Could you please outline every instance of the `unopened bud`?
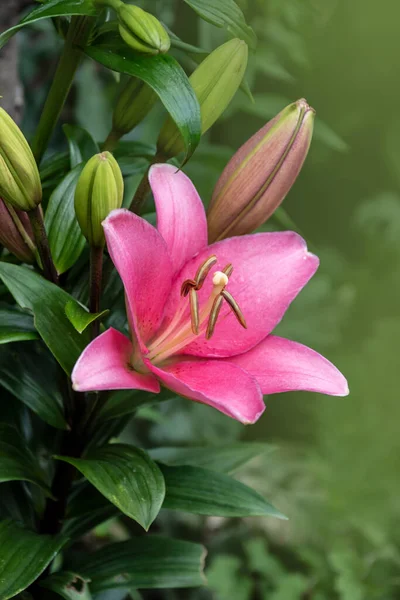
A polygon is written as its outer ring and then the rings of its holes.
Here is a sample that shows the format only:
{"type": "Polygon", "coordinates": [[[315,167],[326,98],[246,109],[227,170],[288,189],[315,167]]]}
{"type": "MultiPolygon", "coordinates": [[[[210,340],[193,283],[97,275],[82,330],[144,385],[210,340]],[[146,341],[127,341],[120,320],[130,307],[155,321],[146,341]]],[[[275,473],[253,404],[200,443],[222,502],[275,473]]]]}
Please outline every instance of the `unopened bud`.
{"type": "Polygon", "coordinates": [[[0,107],[0,196],[8,203],[15,208],[26,211],[33,210],[41,202],[42,196],[42,189],[38,169],[34,157],[27,141],[21,131],[5,110],[0,107]]]}
{"type": "Polygon", "coordinates": [[[118,4],[117,13],[119,24],[119,32],[126,44],[136,51],[147,54],[153,54],[166,53],[170,47],[170,39],[168,33],[156,17],[135,5],[118,4]]]}
{"type": "Polygon", "coordinates": [[[105,241],[102,222],[108,215],[113,210],[121,207],[123,199],[123,191],[124,187],[122,175],[118,164],[112,155],[108,152],[103,152],[93,156],[86,164],[79,178],[75,193],[75,212],[82,232],[91,246],[102,247],[105,241]]]}
{"type": "Polygon", "coordinates": [[[209,243],[228,237],[246,234],[255,230],[267,220],[281,203],[291,188],[300,171],[308,152],[312,136],[315,112],[303,98],[285,108],[247,141],[234,155],[225,168],[216,185],[207,213],[209,243]]]}
{"type": "MultiPolygon", "coordinates": [[[[248,48],[245,42],[239,39],[235,38],[216,48],[196,69],[189,78],[191,84],[199,102],[201,114],[202,135],[209,129],[226,109],[239,87],[243,78],[246,69],[248,57],[248,48]]],[[[181,136],[173,120],[168,117],[160,133],[157,144],[158,151],[166,157],[175,156],[184,150],[184,144],[181,136]]]]}
{"type": "Polygon", "coordinates": [[[0,243],[19,259],[23,262],[31,264],[35,262],[35,245],[33,239],[33,234],[29,219],[26,213],[13,208],[0,199],[0,243]]]}
{"type": "Polygon", "coordinates": [[[158,97],[156,93],[146,84],[140,80],[135,78],[130,78],[127,83],[123,88],[118,98],[113,115],[113,131],[121,136],[129,132],[140,123],[152,108],[158,97]]]}

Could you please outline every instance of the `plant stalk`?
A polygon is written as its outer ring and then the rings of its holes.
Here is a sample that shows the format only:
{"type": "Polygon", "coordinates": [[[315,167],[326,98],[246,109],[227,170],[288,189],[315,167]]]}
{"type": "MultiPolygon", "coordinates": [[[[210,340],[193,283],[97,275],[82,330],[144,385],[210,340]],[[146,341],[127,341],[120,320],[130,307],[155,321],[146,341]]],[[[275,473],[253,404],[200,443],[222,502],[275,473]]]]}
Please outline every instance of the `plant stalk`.
{"type": "Polygon", "coordinates": [[[152,165],[158,162],[165,162],[166,160],[165,156],[160,153],[156,153],[152,159],[141,180],[135,193],[129,208],[129,210],[139,215],[140,215],[143,205],[151,189],[148,177],[149,171],[152,165]]]}
{"type": "Polygon", "coordinates": [[[43,219],[43,214],[40,205],[27,213],[31,223],[36,245],[40,258],[45,278],[58,285],[58,274],[52,259],[49,243],[43,219]]]}
{"type": "Polygon", "coordinates": [[[93,19],[89,17],[79,16],[72,16],[65,43],[53,80],[49,93],[47,97],[35,135],[32,142],[32,150],[37,163],[39,164],[48,145],[51,136],[56,125],[72,84],[75,73],[81,59],[82,54],[81,50],[78,46],[84,45],[88,40],[93,24],[93,19]]]}
{"type": "Polygon", "coordinates": [[[112,152],[115,148],[118,143],[121,136],[116,132],[113,130],[111,130],[106,139],[102,145],[102,151],[107,151],[112,152]]]}
{"type": "MultiPolygon", "coordinates": [[[[90,253],[90,291],[89,308],[91,313],[98,313],[100,309],[100,301],[102,277],[103,255],[103,248],[99,247],[91,246],[90,253]]],[[[100,323],[98,319],[95,319],[91,324],[92,340],[99,335],[100,327],[100,323]]]]}

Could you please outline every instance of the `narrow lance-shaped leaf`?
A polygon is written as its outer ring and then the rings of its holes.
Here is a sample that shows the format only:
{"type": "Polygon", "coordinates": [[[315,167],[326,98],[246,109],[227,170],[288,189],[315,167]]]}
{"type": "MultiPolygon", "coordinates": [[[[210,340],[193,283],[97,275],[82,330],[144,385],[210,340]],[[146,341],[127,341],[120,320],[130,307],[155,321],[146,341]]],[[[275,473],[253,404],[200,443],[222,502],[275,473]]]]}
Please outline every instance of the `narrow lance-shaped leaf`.
{"type": "Polygon", "coordinates": [[[0,426],[0,483],[11,481],[27,481],[39,486],[44,490],[47,495],[51,496],[51,492],[47,482],[37,463],[34,456],[27,446],[25,441],[17,430],[9,425],[2,423],[0,426]]]}
{"type": "Polygon", "coordinates": [[[0,344],[4,344],[19,341],[27,341],[37,339],[38,335],[34,327],[32,318],[29,314],[25,313],[17,308],[5,305],[0,306],[0,344]]]}
{"type": "Polygon", "coordinates": [[[50,198],[45,217],[45,225],[48,233],[48,237],[53,260],[59,274],[63,273],[73,266],[76,261],[79,257],[85,245],[85,240],[75,216],[74,201],[75,190],[83,165],[78,165],[69,173],[65,177],[52,193],[50,198]]]}
{"type": "Polygon", "coordinates": [[[21,527],[10,520],[0,521],[0,546],[1,550],[0,571],[0,600],[7,600],[25,589],[35,581],[57,554],[65,542],[65,539],[58,536],[39,535],[21,527]]]}
{"type": "Polygon", "coordinates": [[[224,473],[231,473],[239,468],[255,457],[271,452],[276,448],[265,443],[247,442],[226,445],[203,447],[164,447],[148,450],[151,457],[155,460],[170,466],[176,466],[189,465],[203,467],[224,473]]]}
{"type": "Polygon", "coordinates": [[[202,546],[194,543],[157,536],[146,536],[110,545],[79,561],[79,572],[92,579],[91,590],[97,592],[114,588],[175,588],[196,587],[204,584],[203,568],[206,551],[202,546]]]}
{"type": "Polygon", "coordinates": [[[106,49],[95,45],[85,48],[86,54],[109,69],[136,77],[148,84],[156,93],[172,118],[175,122],[185,143],[187,159],[192,155],[200,140],[201,134],[201,121],[200,110],[197,98],[184,71],[177,61],[172,56],[161,54],[150,57],[138,54],[128,48],[118,47],[111,49],[106,49]]]}
{"type": "Polygon", "coordinates": [[[41,587],[51,590],[66,600],[91,600],[91,596],[88,584],[90,580],[74,573],[66,571],[60,571],[52,574],[44,580],[40,582],[41,587]]]}
{"type": "Polygon", "coordinates": [[[251,49],[255,49],[257,42],[257,38],[252,28],[246,23],[243,13],[237,4],[232,0],[184,0],[198,15],[206,21],[218,27],[224,28],[234,36],[244,40],[248,44],[251,49]]]}
{"type": "Polygon", "coordinates": [[[78,459],[67,457],[56,457],[75,466],[104,496],[124,513],[139,523],[147,531],[160,510],[165,494],[165,486],[163,477],[159,468],[143,450],[124,444],[112,444],[101,448],[96,449],[83,459],[78,459]]]}
{"type": "Polygon", "coordinates": [[[61,429],[67,429],[67,425],[64,417],[62,397],[57,384],[57,366],[46,350],[37,345],[28,347],[24,344],[17,343],[8,346],[1,351],[0,358],[0,384],[19,400],[25,404],[43,420],[54,427],[61,429]]]}
{"type": "Polygon", "coordinates": [[[166,494],[163,508],[186,511],[191,513],[215,516],[232,517],[255,516],[272,516],[285,519],[286,517],[275,508],[254,490],[224,474],[198,467],[187,466],[171,467],[161,465],[166,485],[166,494]]]}
{"type": "Polygon", "coordinates": [[[94,155],[100,152],[99,146],[94,140],[88,131],[81,127],[75,125],[65,124],[63,126],[63,130],[68,140],[70,155],[70,161],[71,169],[73,169],[82,162],[90,159],[94,155]]]}
{"type": "Polygon", "coordinates": [[[92,16],[96,15],[96,9],[93,4],[92,0],[50,0],[36,7],[16,25],[3,32],[0,36],[0,48],[21,28],[42,19],[60,16],[79,15],[83,15],[92,16]]]}
{"type": "Polygon", "coordinates": [[[86,309],[81,306],[75,302],[70,301],[66,304],[65,311],[66,315],[69,320],[73,325],[78,332],[81,333],[94,321],[98,319],[101,319],[109,314],[109,310],[105,310],[97,313],[91,313],[86,309]]]}
{"type": "Polygon", "coordinates": [[[85,332],[79,334],[65,314],[65,307],[68,302],[76,302],[69,294],[62,290],[54,284],[47,281],[39,275],[23,267],[5,263],[0,263],[0,277],[20,306],[33,311],[35,327],[50,350],[66,372],[70,374],[75,363],[82,351],[89,342],[89,335],[85,332]]]}

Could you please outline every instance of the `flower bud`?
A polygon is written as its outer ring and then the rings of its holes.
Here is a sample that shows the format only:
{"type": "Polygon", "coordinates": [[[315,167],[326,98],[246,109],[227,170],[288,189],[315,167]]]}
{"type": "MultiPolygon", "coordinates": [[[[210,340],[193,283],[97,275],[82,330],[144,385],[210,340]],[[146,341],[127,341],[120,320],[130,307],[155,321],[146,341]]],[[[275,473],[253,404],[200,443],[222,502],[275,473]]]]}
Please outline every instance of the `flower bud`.
{"type": "Polygon", "coordinates": [[[82,232],[91,246],[102,247],[105,241],[102,222],[108,215],[113,210],[121,207],[123,199],[123,191],[124,187],[122,175],[118,164],[114,157],[108,152],[103,152],[93,156],[86,164],[79,178],[75,193],[75,212],[82,232]]]}
{"type": "Polygon", "coordinates": [[[209,243],[228,237],[246,234],[252,232],[264,223],[282,202],[292,186],[305,160],[311,142],[315,112],[303,98],[285,108],[247,141],[234,155],[225,168],[216,185],[207,213],[209,243]]]}
{"type": "Polygon", "coordinates": [[[35,262],[35,245],[33,239],[33,234],[29,219],[26,213],[13,208],[0,199],[0,243],[19,259],[23,262],[31,264],[35,262]]]}
{"type": "MultiPolygon", "coordinates": [[[[248,56],[248,47],[242,40],[235,38],[216,48],[196,69],[189,78],[190,82],[197,97],[200,106],[202,127],[202,135],[209,129],[226,109],[240,85],[246,69],[248,56]]],[[[157,144],[158,151],[166,157],[175,156],[184,150],[183,140],[173,120],[168,117],[160,133],[157,144]]]]}
{"type": "Polygon", "coordinates": [[[119,22],[119,32],[126,44],[136,51],[147,54],[153,54],[166,53],[170,47],[170,39],[168,33],[156,17],[136,6],[122,3],[117,7],[117,14],[119,22]]]}
{"type": "Polygon", "coordinates": [[[113,122],[112,129],[121,136],[129,132],[138,124],[139,124],[152,108],[158,97],[156,93],[146,84],[137,78],[130,78],[127,83],[123,88],[117,100],[113,115],[113,122]]]}
{"type": "Polygon", "coordinates": [[[41,202],[42,196],[42,189],[38,169],[32,152],[22,132],[4,109],[0,108],[0,196],[8,203],[15,208],[26,211],[33,210],[41,202]]]}

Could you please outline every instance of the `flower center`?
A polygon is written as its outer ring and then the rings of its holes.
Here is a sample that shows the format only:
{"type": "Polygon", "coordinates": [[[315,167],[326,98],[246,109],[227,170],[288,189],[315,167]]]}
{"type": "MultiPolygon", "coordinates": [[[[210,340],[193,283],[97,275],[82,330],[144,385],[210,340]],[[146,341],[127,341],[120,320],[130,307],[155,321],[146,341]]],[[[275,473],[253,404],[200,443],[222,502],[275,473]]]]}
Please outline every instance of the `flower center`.
{"type": "Polygon", "coordinates": [[[167,327],[149,346],[149,353],[147,357],[154,363],[159,363],[181,350],[191,342],[199,335],[205,333],[206,339],[210,339],[214,333],[224,300],[242,326],[246,329],[246,321],[239,306],[230,293],[225,289],[234,268],[231,264],[226,265],[222,271],[215,271],[212,277],[212,289],[208,298],[201,308],[198,294],[213,267],[217,262],[217,257],[213,255],[200,265],[193,279],[188,279],[183,282],[181,288],[181,296],[182,300],[188,297],[190,310],[189,315],[187,309],[187,301],[181,302],[175,315],[167,327]]]}

